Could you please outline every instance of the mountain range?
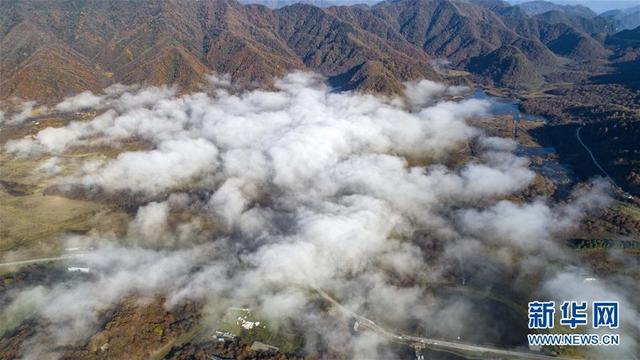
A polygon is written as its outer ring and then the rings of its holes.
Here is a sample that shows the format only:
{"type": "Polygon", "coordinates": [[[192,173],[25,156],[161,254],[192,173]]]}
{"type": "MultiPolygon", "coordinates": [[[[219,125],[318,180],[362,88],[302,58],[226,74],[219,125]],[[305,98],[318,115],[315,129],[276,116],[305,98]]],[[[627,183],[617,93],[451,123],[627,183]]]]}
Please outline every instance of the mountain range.
{"type": "Polygon", "coordinates": [[[636,27],[640,26],[640,5],[634,7],[623,9],[618,9],[607,11],[601,14],[604,17],[608,19],[614,23],[617,29],[632,29],[636,27]]]}
{"type": "Polygon", "coordinates": [[[527,4],[514,6],[499,0],[392,0],[371,6],[359,5],[322,8],[301,3],[273,10],[261,5],[243,5],[233,0],[157,1],[130,1],[72,0],[49,2],[34,0],[3,0],[0,9],[0,99],[15,97],[50,102],[84,90],[97,91],[113,83],[177,84],[186,91],[198,88],[207,73],[226,73],[239,82],[268,84],[273,78],[294,70],[311,70],[325,75],[335,87],[388,93],[401,92],[403,81],[421,78],[442,80],[450,75],[432,64],[446,62],[449,68],[470,72],[473,78],[505,87],[520,88],[539,86],[549,76],[562,70],[565,64],[577,61],[604,61],[611,54],[605,43],[606,35],[614,31],[615,23],[580,7],[557,7],[545,12],[527,4]]]}

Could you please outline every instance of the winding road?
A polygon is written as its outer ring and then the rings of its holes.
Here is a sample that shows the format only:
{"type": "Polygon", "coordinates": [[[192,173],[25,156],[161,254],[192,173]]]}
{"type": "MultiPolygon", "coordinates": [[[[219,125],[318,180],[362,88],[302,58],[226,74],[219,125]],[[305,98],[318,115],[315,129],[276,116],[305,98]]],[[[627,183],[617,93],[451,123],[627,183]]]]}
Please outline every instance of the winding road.
{"type": "Polygon", "coordinates": [[[74,258],[82,257],[84,254],[78,253],[80,254],[72,254],[64,255],[56,257],[47,257],[43,258],[31,259],[16,261],[0,263],[0,267],[8,267],[26,265],[33,264],[50,262],[55,261],[59,261],[74,258]]]}
{"type": "MultiPolygon", "coordinates": [[[[370,330],[393,342],[407,345],[415,349],[421,349],[426,348],[437,351],[448,352],[472,359],[520,359],[543,360],[558,360],[562,358],[529,352],[509,350],[480,345],[429,338],[419,337],[398,333],[384,328],[371,320],[350,310],[345,307],[323,290],[318,288],[313,288],[321,297],[332,304],[345,315],[356,320],[357,326],[370,330]]],[[[0,263],[0,267],[7,267],[49,262],[81,257],[85,254],[80,253],[76,254],[69,254],[56,257],[49,257],[0,263]]]]}
{"type": "Polygon", "coordinates": [[[581,126],[576,129],[576,137],[583,148],[587,151],[596,167],[610,180],[612,184],[618,187],[617,183],[612,178],[597,161],[593,153],[589,148],[583,141],[580,136],[580,132],[583,127],[581,126]]]}
{"type": "Polygon", "coordinates": [[[402,334],[386,329],[372,321],[346,308],[322,289],[315,288],[313,289],[319,293],[321,297],[331,303],[344,314],[356,320],[357,327],[364,327],[394,342],[404,344],[416,348],[428,348],[432,350],[453,353],[467,358],[476,359],[521,359],[544,360],[558,360],[563,358],[534,353],[528,352],[503,349],[480,345],[436,339],[419,337],[402,334]]]}

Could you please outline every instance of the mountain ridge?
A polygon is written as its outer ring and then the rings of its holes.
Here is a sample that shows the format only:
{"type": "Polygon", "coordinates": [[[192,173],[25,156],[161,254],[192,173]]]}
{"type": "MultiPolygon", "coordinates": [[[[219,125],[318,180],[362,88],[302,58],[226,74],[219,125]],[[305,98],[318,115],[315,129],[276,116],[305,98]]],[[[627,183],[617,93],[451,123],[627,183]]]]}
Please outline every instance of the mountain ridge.
{"type": "Polygon", "coordinates": [[[403,82],[423,78],[444,82],[445,77],[431,65],[434,60],[445,59],[454,69],[472,71],[480,80],[515,88],[539,84],[547,73],[558,70],[565,58],[601,60],[609,55],[602,41],[587,32],[590,27],[601,29],[598,16],[596,22],[586,19],[581,23],[563,15],[553,20],[528,15],[521,8],[497,1],[429,0],[396,0],[379,3],[373,6],[334,6],[323,8],[301,3],[272,10],[262,5],[243,5],[233,0],[199,0],[183,4],[174,0],[154,0],[140,4],[129,1],[70,0],[61,2],[6,1],[0,13],[0,99],[18,97],[46,102],[86,90],[96,91],[114,83],[177,84],[185,91],[195,90],[203,83],[205,73],[226,73],[240,83],[269,85],[273,79],[294,70],[314,71],[330,78],[338,88],[390,93],[401,91],[403,82]],[[502,70],[486,63],[489,56],[497,56],[515,67],[502,70]]]}

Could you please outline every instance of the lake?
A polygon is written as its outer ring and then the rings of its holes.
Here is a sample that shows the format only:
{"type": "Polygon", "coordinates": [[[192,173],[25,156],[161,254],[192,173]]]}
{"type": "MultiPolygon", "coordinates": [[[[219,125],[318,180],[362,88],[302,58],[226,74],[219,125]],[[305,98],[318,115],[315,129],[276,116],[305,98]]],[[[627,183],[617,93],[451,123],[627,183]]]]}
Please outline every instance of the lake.
{"type": "MultiPolygon", "coordinates": [[[[529,167],[533,170],[540,173],[552,181],[556,186],[558,190],[558,195],[563,196],[567,195],[573,181],[574,175],[569,167],[558,162],[556,150],[554,147],[532,146],[527,146],[519,144],[515,153],[520,156],[541,159],[538,161],[532,161],[529,167]]],[[[482,88],[476,88],[473,94],[472,98],[486,100],[490,102],[490,113],[499,116],[511,116],[514,121],[544,121],[546,124],[546,119],[540,116],[521,112],[519,108],[519,101],[512,99],[493,96],[488,94],[482,88]]]]}
{"type": "Polygon", "coordinates": [[[495,115],[511,115],[514,121],[526,120],[529,121],[547,121],[543,117],[531,114],[523,113],[519,110],[519,101],[517,100],[492,96],[488,94],[481,88],[476,88],[473,94],[472,98],[477,99],[487,100],[491,103],[490,112],[495,115]]]}

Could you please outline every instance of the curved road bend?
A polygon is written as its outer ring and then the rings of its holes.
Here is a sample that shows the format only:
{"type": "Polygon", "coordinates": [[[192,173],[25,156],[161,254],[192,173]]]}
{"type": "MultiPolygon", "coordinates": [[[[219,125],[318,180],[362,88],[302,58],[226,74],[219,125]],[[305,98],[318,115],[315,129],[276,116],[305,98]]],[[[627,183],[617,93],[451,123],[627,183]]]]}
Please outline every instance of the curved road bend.
{"type": "Polygon", "coordinates": [[[328,294],[320,289],[314,288],[323,298],[331,303],[342,312],[358,321],[358,325],[367,328],[392,341],[414,347],[418,346],[431,349],[437,351],[451,352],[468,358],[483,359],[521,359],[544,360],[558,360],[563,358],[540,354],[502,349],[485,346],[459,342],[448,341],[437,339],[418,337],[396,333],[386,329],[366,318],[344,307],[328,294]]]}
{"type": "Polygon", "coordinates": [[[583,127],[581,126],[576,129],[576,137],[583,148],[587,151],[596,167],[609,179],[614,186],[618,187],[617,183],[612,178],[597,161],[594,155],[587,145],[583,142],[580,136],[580,132],[583,127]]]}

